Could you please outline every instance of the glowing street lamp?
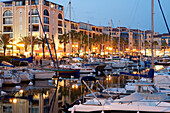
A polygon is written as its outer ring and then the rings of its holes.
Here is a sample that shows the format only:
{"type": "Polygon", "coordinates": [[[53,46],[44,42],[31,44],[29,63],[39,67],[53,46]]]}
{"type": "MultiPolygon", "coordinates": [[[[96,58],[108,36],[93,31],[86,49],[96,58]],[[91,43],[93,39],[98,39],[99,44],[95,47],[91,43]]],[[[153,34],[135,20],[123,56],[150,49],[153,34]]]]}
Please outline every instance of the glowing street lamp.
{"type": "Polygon", "coordinates": [[[78,85],[77,84],[73,84],[72,87],[74,89],[78,89],[78,85]]]}
{"type": "Polygon", "coordinates": [[[16,102],[17,104],[17,99],[15,97],[13,100],[14,105],[16,102]]]}

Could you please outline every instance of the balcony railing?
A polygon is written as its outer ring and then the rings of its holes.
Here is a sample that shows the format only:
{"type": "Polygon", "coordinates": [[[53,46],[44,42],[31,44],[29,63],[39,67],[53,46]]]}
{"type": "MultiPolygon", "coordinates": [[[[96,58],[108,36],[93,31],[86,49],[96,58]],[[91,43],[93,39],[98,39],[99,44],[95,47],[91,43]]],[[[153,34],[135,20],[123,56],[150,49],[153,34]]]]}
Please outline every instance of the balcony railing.
{"type": "Polygon", "coordinates": [[[4,29],[3,32],[13,32],[13,29],[4,29]]]}
{"type": "Polygon", "coordinates": [[[39,29],[35,28],[34,27],[32,31],[39,31],[39,29]]]}
{"type": "Polygon", "coordinates": [[[76,27],[71,27],[71,29],[79,29],[76,27]]]}
{"type": "Polygon", "coordinates": [[[13,24],[13,21],[4,21],[3,24],[13,24]]]}
{"type": "Polygon", "coordinates": [[[58,26],[62,26],[62,24],[58,24],[58,26]]]}
{"type": "Polygon", "coordinates": [[[62,31],[58,31],[59,34],[62,34],[62,31]]]}
{"type": "Polygon", "coordinates": [[[12,3],[5,3],[4,2],[3,7],[11,7],[12,5],[12,3]]]}

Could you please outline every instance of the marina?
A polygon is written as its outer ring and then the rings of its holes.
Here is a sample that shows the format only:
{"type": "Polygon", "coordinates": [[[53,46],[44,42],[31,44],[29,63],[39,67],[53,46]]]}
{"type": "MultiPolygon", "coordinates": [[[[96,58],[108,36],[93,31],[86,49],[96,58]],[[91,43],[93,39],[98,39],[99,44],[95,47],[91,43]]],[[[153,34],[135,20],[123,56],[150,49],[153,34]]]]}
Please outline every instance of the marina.
{"type": "MultiPolygon", "coordinates": [[[[91,17],[88,17],[88,23],[73,21],[75,16],[71,0],[69,0],[67,8],[60,4],[45,0],[11,0],[0,2],[0,13],[2,17],[0,20],[0,75],[0,113],[170,113],[170,30],[160,0],[157,1],[166,26],[168,33],[160,34],[154,31],[154,15],[156,11],[154,11],[155,1],[151,0],[151,12],[147,13],[151,16],[151,28],[143,28],[146,23],[135,29],[130,27],[121,27],[121,24],[124,24],[122,20],[118,22],[118,27],[114,27],[116,15],[113,21],[108,22],[108,26],[104,25],[97,26],[90,23],[89,20],[91,17]]],[[[135,15],[141,1],[137,1],[135,12],[135,15]]],[[[108,9],[103,5],[103,11],[108,9]]],[[[102,13],[103,18],[107,14],[102,13]]],[[[101,5],[102,0],[97,3],[101,5]]],[[[100,21],[107,21],[104,18],[100,21]]],[[[114,3],[123,3],[114,1],[114,3]]],[[[112,0],[107,2],[113,3],[112,0]]],[[[97,14],[102,11],[98,10],[97,14]]],[[[147,12],[145,8],[141,8],[147,12]]],[[[99,20],[92,17],[96,21],[99,20]]],[[[120,8],[124,8],[122,5],[120,8]]],[[[89,11],[93,12],[94,10],[89,11]]]]}

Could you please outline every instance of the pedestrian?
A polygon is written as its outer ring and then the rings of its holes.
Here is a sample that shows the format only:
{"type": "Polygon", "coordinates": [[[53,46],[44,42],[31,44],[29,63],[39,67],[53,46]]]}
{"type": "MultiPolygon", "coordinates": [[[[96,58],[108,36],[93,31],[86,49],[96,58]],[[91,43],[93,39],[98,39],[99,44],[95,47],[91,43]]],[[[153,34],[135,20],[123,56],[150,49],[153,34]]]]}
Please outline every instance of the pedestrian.
{"type": "Polygon", "coordinates": [[[42,59],[40,59],[40,65],[42,68],[42,59]]]}
{"type": "Polygon", "coordinates": [[[36,66],[38,66],[38,60],[36,60],[36,66]]]}

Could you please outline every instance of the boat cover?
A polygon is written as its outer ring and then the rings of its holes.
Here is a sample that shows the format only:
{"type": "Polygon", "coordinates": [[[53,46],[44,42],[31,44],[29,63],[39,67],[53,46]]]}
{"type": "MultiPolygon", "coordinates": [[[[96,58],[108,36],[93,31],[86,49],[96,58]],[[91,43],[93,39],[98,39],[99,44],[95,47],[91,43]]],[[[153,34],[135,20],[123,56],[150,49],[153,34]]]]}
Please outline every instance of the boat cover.
{"type": "Polygon", "coordinates": [[[32,57],[18,59],[13,59],[11,60],[18,61],[28,61],[29,63],[33,63],[33,56],[30,56],[32,57]]]}

